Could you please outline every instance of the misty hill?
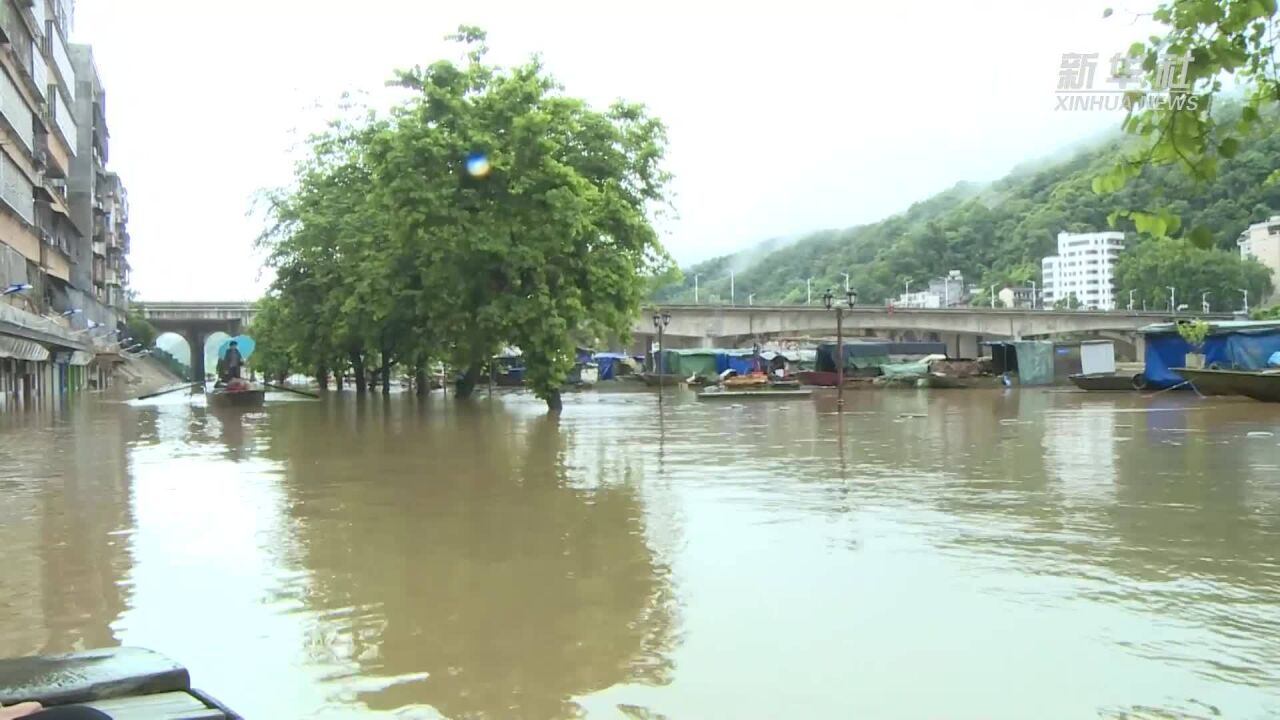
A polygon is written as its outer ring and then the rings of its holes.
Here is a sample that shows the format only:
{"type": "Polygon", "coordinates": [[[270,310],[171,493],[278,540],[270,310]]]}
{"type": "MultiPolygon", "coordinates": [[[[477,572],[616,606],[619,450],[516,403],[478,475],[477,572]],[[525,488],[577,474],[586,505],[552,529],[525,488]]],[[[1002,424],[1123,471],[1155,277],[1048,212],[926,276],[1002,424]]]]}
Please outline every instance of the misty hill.
{"type": "MultiPolygon", "coordinates": [[[[692,302],[695,272],[699,276],[701,302],[729,302],[729,271],[733,269],[737,304],[746,304],[751,293],[756,304],[804,303],[806,278],[813,277],[814,299],[826,288],[842,289],[846,272],[862,303],[879,303],[902,292],[906,280],[916,289],[952,269],[963,271],[966,280],[980,285],[1040,282],[1040,259],[1055,252],[1057,232],[1107,230],[1107,216],[1115,209],[1145,209],[1166,205],[1182,217],[1184,229],[1203,224],[1211,230],[1217,247],[1235,252],[1237,236],[1251,223],[1260,221],[1280,210],[1280,186],[1263,186],[1280,154],[1280,123],[1273,123],[1243,140],[1236,158],[1222,161],[1216,180],[1198,184],[1173,167],[1151,168],[1117,194],[1097,195],[1091,189],[1092,179],[1115,163],[1121,141],[1114,138],[1085,149],[1025,163],[1006,177],[987,186],[961,183],[882,221],[850,228],[812,232],[794,242],[770,241],[742,252],[708,260],[683,269],[684,281],[656,290],[652,299],[662,302],[692,302]]],[[[1116,229],[1132,232],[1134,227],[1124,219],[1116,229]]]]}

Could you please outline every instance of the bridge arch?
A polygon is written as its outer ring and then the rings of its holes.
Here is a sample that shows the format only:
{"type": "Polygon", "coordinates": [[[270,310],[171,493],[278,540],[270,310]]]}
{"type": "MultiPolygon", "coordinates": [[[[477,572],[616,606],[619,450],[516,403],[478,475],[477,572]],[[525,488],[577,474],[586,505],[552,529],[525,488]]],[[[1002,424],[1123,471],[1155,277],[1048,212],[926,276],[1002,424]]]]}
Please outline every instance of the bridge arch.
{"type": "Polygon", "coordinates": [[[233,302],[140,302],[143,316],[161,333],[168,332],[183,336],[191,350],[191,368],[194,378],[203,379],[207,372],[204,349],[210,337],[217,333],[224,333],[230,336],[241,334],[250,324],[254,315],[254,303],[237,301],[233,302]]]}

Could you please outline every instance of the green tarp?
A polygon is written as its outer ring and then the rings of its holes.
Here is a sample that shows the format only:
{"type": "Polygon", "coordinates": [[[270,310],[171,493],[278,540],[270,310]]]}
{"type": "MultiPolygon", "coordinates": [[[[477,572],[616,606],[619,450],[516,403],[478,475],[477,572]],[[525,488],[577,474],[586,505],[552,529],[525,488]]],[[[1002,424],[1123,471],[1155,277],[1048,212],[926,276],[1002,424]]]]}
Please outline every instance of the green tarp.
{"type": "Polygon", "coordinates": [[[717,354],[724,351],[709,349],[694,349],[690,350],[665,350],[660,352],[662,373],[679,375],[686,378],[695,375],[708,378],[717,377],[717,354]]]}
{"type": "Polygon", "coordinates": [[[930,364],[928,360],[920,360],[920,361],[904,363],[886,363],[879,366],[884,377],[893,378],[916,377],[922,377],[928,374],[930,364]]]}

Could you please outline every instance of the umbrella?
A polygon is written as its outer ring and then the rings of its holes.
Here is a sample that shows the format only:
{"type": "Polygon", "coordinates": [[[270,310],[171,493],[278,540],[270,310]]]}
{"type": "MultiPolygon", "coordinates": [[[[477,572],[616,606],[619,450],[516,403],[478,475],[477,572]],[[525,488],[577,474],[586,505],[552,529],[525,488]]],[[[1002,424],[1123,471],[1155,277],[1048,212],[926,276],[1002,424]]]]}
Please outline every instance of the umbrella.
{"type": "Polygon", "coordinates": [[[223,341],[218,347],[217,356],[219,359],[224,358],[229,348],[232,341],[237,342],[237,346],[241,356],[242,360],[247,361],[255,349],[256,343],[251,337],[244,335],[239,335],[223,341]]]}

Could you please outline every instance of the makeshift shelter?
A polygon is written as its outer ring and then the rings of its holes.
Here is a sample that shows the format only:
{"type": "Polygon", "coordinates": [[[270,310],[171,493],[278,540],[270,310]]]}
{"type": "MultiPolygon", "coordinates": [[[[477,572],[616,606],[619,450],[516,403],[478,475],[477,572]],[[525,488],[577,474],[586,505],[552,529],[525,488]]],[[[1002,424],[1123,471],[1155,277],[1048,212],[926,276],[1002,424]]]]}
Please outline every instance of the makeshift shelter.
{"type": "MultiPolygon", "coordinates": [[[[1205,357],[1205,367],[1213,369],[1240,370],[1260,370],[1268,368],[1268,358],[1280,349],[1280,321],[1221,321],[1210,323],[1210,331],[1203,344],[1202,351],[1205,357]]],[[[1144,378],[1149,387],[1162,388],[1179,385],[1185,380],[1172,369],[1186,367],[1186,355],[1194,350],[1178,333],[1175,323],[1163,323],[1144,327],[1139,330],[1145,342],[1145,363],[1144,378]]]]}
{"type": "Polygon", "coordinates": [[[722,374],[728,370],[732,370],[738,375],[747,375],[757,370],[764,371],[767,367],[767,362],[764,362],[764,353],[760,353],[761,361],[757,367],[756,353],[752,350],[738,349],[717,351],[716,362],[717,374],[722,374]]]}
{"type": "Polygon", "coordinates": [[[707,378],[712,378],[718,376],[717,363],[717,357],[722,351],[714,349],[699,348],[691,349],[661,350],[657,353],[659,372],[663,374],[671,374],[686,377],[697,376],[707,378]]]}
{"type": "MultiPolygon", "coordinates": [[[[786,350],[774,353],[777,357],[781,357],[788,370],[794,372],[814,369],[817,355],[816,349],[810,348],[806,349],[786,350]]],[[[777,358],[769,357],[767,353],[761,353],[772,365],[777,358]]]]}
{"type": "MultiPolygon", "coordinates": [[[[873,342],[861,341],[845,343],[843,353],[846,370],[856,370],[887,365],[897,358],[921,357],[938,354],[946,356],[946,344],[941,342],[873,342]]],[[[835,372],[837,368],[835,359],[837,346],[833,343],[818,344],[813,369],[820,372],[835,372]]]]}
{"type": "Polygon", "coordinates": [[[591,360],[599,367],[599,380],[612,380],[624,375],[630,374],[632,361],[631,357],[624,353],[600,352],[591,356],[591,360]]]}
{"type": "Polygon", "coordinates": [[[1020,385],[1052,385],[1055,380],[1055,368],[1054,343],[1047,341],[995,341],[982,343],[991,347],[993,372],[998,375],[1008,374],[1017,379],[1020,385]]]}

